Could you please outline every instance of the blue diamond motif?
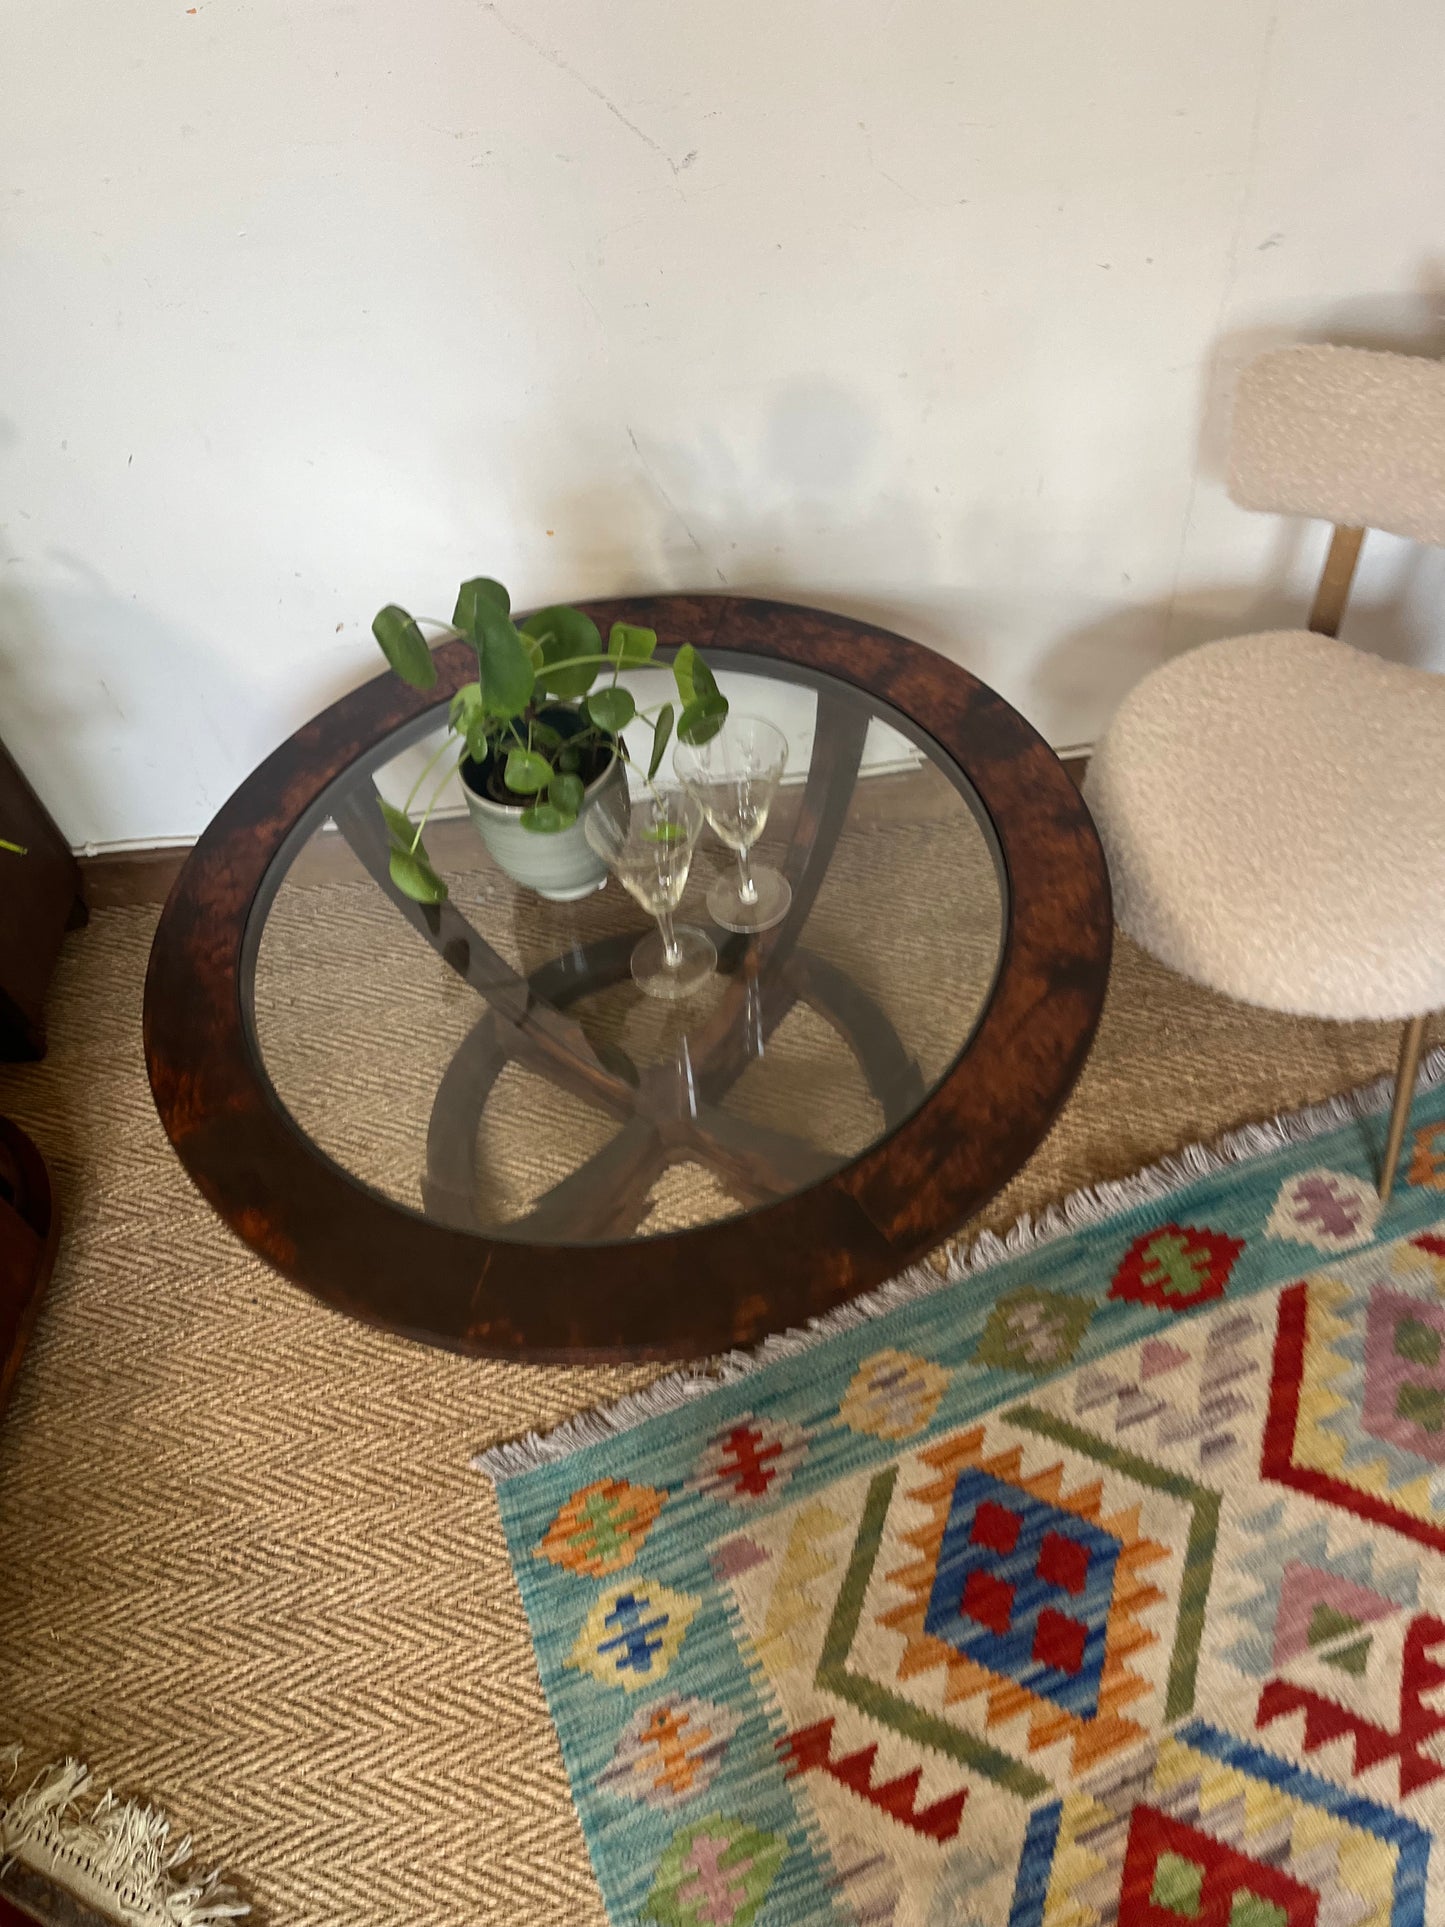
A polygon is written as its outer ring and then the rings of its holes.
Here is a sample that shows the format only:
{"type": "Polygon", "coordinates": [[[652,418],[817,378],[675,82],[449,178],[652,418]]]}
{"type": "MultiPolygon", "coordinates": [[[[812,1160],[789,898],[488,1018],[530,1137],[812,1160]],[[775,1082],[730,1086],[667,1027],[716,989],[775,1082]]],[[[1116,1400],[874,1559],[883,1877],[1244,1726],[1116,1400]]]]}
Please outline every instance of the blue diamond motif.
{"type": "Polygon", "coordinates": [[[616,1666],[619,1671],[630,1669],[640,1674],[649,1674],[653,1669],[653,1658],[663,1647],[662,1633],[669,1621],[666,1612],[653,1608],[647,1593],[620,1592],[612,1609],[605,1617],[605,1626],[618,1629],[612,1636],[599,1642],[597,1648],[599,1655],[616,1654],[616,1666]]]}
{"type": "Polygon", "coordinates": [[[1094,1716],[1097,1706],[1119,1541],[1092,1523],[977,1469],[966,1469],[955,1484],[924,1621],[925,1630],[983,1668],[1006,1677],[1082,1719],[1094,1716]]]}

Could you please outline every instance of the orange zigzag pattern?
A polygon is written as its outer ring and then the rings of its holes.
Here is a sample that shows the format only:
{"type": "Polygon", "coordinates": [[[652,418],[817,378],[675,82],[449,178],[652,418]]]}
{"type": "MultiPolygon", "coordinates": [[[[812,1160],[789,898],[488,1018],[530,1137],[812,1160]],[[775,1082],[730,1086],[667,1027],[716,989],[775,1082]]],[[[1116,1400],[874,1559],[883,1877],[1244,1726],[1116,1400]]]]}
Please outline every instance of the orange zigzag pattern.
{"type": "Polygon", "coordinates": [[[789,1762],[788,1777],[795,1777],[810,1770],[821,1770],[861,1798],[915,1832],[941,1843],[956,1837],[968,1792],[967,1787],[941,1798],[919,1811],[915,1804],[922,1771],[918,1765],[894,1779],[875,1787],[871,1782],[877,1751],[877,1741],[835,1760],[831,1757],[835,1719],[831,1716],[816,1724],[795,1731],[776,1744],[782,1757],[789,1762]]]}
{"type": "Polygon", "coordinates": [[[919,1455],[942,1476],[909,1492],[910,1500],[934,1510],[929,1523],[900,1536],[920,1557],[887,1573],[888,1581],[910,1595],[906,1603],[879,1613],[879,1624],[908,1636],[897,1677],[905,1680],[941,1666],[945,1673],[944,1705],[985,1695],[987,1728],[1027,1715],[1030,1753],[1065,1740],[1072,1742],[1072,1767],[1081,1772],[1145,1733],[1123,1710],[1151,1690],[1148,1682],[1130,1669],[1129,1659],[1159,1640],[1140,1620],[1167,1595],[1141,1575],[1168,1556],[1167,1548],[1141,1535],[1138,1504],[1110,1515],[1103,1512],[1103,1478],[1067,1492],[1062,1461],[1025,1474],[1022,1448],[1016,1445],[990,1455],[984,1449],[985,1429],[980,1425],[919,1455]],[[1121,1542],[1097,1713],[1086,1721],[977,1665],[924,1630],[926,1608],[954,1484],[961,1469],[972,1465],[1027,1493],[1098,1525],[1121,1542]]]}

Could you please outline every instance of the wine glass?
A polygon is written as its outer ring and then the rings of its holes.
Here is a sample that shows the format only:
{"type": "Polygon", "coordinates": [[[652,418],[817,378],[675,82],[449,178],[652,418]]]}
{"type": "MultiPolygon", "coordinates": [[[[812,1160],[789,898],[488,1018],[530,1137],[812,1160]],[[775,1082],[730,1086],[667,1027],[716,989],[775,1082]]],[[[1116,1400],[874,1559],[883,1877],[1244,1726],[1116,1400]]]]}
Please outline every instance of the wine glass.
{"type": "Polygon", "coordinates": [[[714,832],[737,856],[737,878],[719,877],[707,894],[708,911],[722,928],[739,932],[763,931],[783,920],[793,897],[789,883],[775,868],[752,865],[749,852],[762,833],[787,762],[787,739],[775,725],[758,716],[729,714],[718,733],[701,745],[678,744],[673,757],[675,773],[702,808],[714,832]]]}
{"type": "Polygon", "coordinates": [[[631,959],[631,974],[644,993],[671,1002],[687,996],[711,975],[718,961],[713,943],[700,929],[673,923],[673,913],[683,895],[695,846],[704,821],[702,807],[684,789],[651,787],[635,796],[621,786],[597,798],[582,818],[587,842],[631,895],[657,921],[658,929],[635,946],[631,959]]]}

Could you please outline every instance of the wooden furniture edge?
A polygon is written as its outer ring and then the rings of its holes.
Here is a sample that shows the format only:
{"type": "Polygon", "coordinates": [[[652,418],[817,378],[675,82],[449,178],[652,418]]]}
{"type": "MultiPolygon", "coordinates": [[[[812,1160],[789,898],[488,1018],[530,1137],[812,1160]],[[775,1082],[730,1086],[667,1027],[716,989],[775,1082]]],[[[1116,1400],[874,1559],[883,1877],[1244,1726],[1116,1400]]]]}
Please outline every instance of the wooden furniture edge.
{"type": "Polygon", "coordinates": [[[65,931],[85,921],[86,912],[77,862],[51,815],[15,760],[0,742],[0,836],[21,850],[0,852],[0,899],[5,907],[0,918],[0,1060],[23,1061],[43,1057],[45,1048],[44,997],[65,931]]]}
{"type": "Polygon", "coordinates": [[[418,696],[384,672],[313,719],[262,763],[208,827],[166,903],[151,951],[143,1029],[153,1093],[167,1131],[193,1181],[234,1231],[286,1276],[353,1317],[456,1350],[541,1361],[707,1355],[815,1317],[902,1270],[980,1207],[1033,1151],[1072,1088],[1101,1013],[1112,937],[1107,871],[1092,823],[1060,761],[1017,710],[958,664],[903,637],[828,611],[748,597],[672,595],[584,605],[595,622],[635,621],[724,654],[759,655],[863,689],[945,752],[995,839],[1008,884],[1002,954],[993,993],[960,1057],[912,1116],[842,1169],[791,1196],[700,1228],[585,1246],[586,1292],[577,1290],[578,1248],[467,1234],[416,1214],[364,1186],[296,1129],[259,1065],[247,1017],[255,909],[274,887],[273,863],[308,820],[335,808],[333,788],[389,734],[424,722],[466,675],[471,654],[460,640],[437,648],[438,686],[418,696]],[[766,1290],[754,1283],[766,1253],[766,1290]]]}

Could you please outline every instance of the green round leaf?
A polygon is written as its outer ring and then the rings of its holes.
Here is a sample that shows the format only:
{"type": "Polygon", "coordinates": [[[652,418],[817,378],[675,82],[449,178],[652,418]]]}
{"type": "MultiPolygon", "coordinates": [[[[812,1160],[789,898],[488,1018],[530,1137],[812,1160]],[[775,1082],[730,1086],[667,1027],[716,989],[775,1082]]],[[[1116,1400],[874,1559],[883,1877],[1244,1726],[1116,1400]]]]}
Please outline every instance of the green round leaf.
{"type": "Polygon", "coordinates": [[[693,701],[695,694],[693,676],[694,666],[699,659],[695,648],[689,644],[683,644],[676,652],[673,664],[674,679],[684,706],[693,701]]]}
{"type": "Polygon", "coordinates": [[[452,619],[456,627],[475,641],[479,640],[481,627],[484,617],[507,619],[510,615],[510,596],[504,586],[490,578],[475,578],[461,584],[452,619]]]}
{"type": "Polygon", "coordinates": [[[524,829],[541,834],[555,834],[569,827],[575,820],[575,815],[561,809],[549,802],[541,802],[530,805],[522,811],[520,820],[524,829]]]}
{"type": "Polygon", "coordinates": [[[538,673],[540,686],[550,696],[574,701],[586,694],[595,681],[601,666],[600,662],[572,662],[565,646],[549,636],[542,643],[543,663],[538,673]],[[549,664],[553,661],[568,661],[569,667],[553,671],[549,664]]]}
{"type": "Polygon", "coordinates": [[[451,728],[464,735],[472,719],[482,714],[482,694],[479,682],[471,682],[462,686],[453,697],[449,710],[449,721],[451,728]]]}
{"type": "Polygon", "coordinates": [[[556,763],[559,771],[566,774],[576,774],[581,768],[581,756],[579,750],[570,744],[565,744],[557,754],[556,763]]]}
{"type": "Polygon", "coordinates": [[[608,686],[594,692],[588,697],[585,707],[590,718],[597,727],[613,735],[618,734],[636,715],[636,703],[630,692],[618,686],[608,686]]]}
{"type": "Polygon", "coordinates": [[[562,604],[534,612],[521,624],[524,635],[540,640],[543,662],[539,675],[540,684],[549,694],[574,700],[586,693],[596,678],[599,662],[576,664],[572,659],[580,657],[600,658],[602,654],[601,636],[595,624],[578,610],[562,604]],[[572,666],[553,673],[548,665],[568,661],[572,666]]]}
{"type": "Polygon", "coordinates": [[[669,703],[662,706],[654,726],[654,737],[648,772],[649,781],[656,776],[674,725],[674,707],[669,703]]]}
{"type": "Polygon", "coordinates": [[[448,895],[447,885],[435,872],[428,861],[418,854],[393,848],[390,855],[389,868],[392,881],[401,892],[413,900],[423,904],[434,904],[443,901],[448,895]]]}
{"type": "Polygon", "coordinates": [[[469,719],[464,733],[468,756],[475,762],[479,764],[485,761],[491,747],[492,732],[496,727],[495,723],[482,714],[477,714],[469,719]]]}
{"type": "Polygon", "coordinates": [[[376,614],[372,626],[373,633],[390,667],[407,684],[420,690],[430,689],[438,679],[435,663],[415,621],[407,611],[396,605],[387,605],[376,614]]]}
{"type": "Polygon", "coordinates": [[[680,742],[695,746],[705,743],[718,733],[727,717],[729,705],[719,692],[699,697],[684,708],[678,722],[677,732],[680,742]]]}
{"type": "Polygon", "coordinates": [[[483,615],[477,644],[484,706],[490,715],[507,720],[521,713],[531,699],[537,679],[526,645],[509,618],[488,612],[483,615]]]}
{"type": "Polygon", "coordinates": [[[530,649],[510,620],[510,598],[504,586],[490,578],[477,578],[461,584],[454,612],[453,623],[475,643],[479,661],[481,702],[489,714],[505,719],[519,714],[531,697],[535,683],[535,671],[530,649]]]}
{"type": "Polygon", "coordinates": [[[691,644],[685,644],[676,651],[673,667],[674,679],[685,709],[701,699],[718,694],[717,684],[709,667],[691,644]]]}
{"type": "Polygon", "coordinates": [[[558,773],[552,777],[548,790],[549,801],[561,811],[575,818],[582,808],[586,790],[579,775],[568,773],[558,773]]]}
{"type": "Polygon", "coordinates": [[[607,654],[614,663],[638,666],[650,661],[658,642],[655,630],[618,621],[610,629],[607,654]]]}
{"type": "Polygon", "coordinates": [[[426,860],[426,849],[416,838],[416,828],[406,812],[389,803],[386,799],[378,796],[377,801],[394,847],[410,852],[415,841],[417,852],[426,860]]]}
{"type": "Polygon", "coordinates": [[[529,614],[519,625],[526,635],[542,638],[550,636],[565,646],[569,654],[601,653],[601,635],[594,622],[582,612],[568,605],[552,605],[529,614]]]}
{"type": "Polygon", "coordinates": [[[507,788],[516,794],[529,795],[547,789],[552,777],[551,767],[545,757],[536,752],[514,747],[507,756],[504,773],[504,781],[507,788]]]}
{"type": "Polygon", "coordinates": [[[644,840],[662,844],[672,844],[685,840],[687,833],[683,824],[664,820],[647,827],[643,833],[644,840]]]}

